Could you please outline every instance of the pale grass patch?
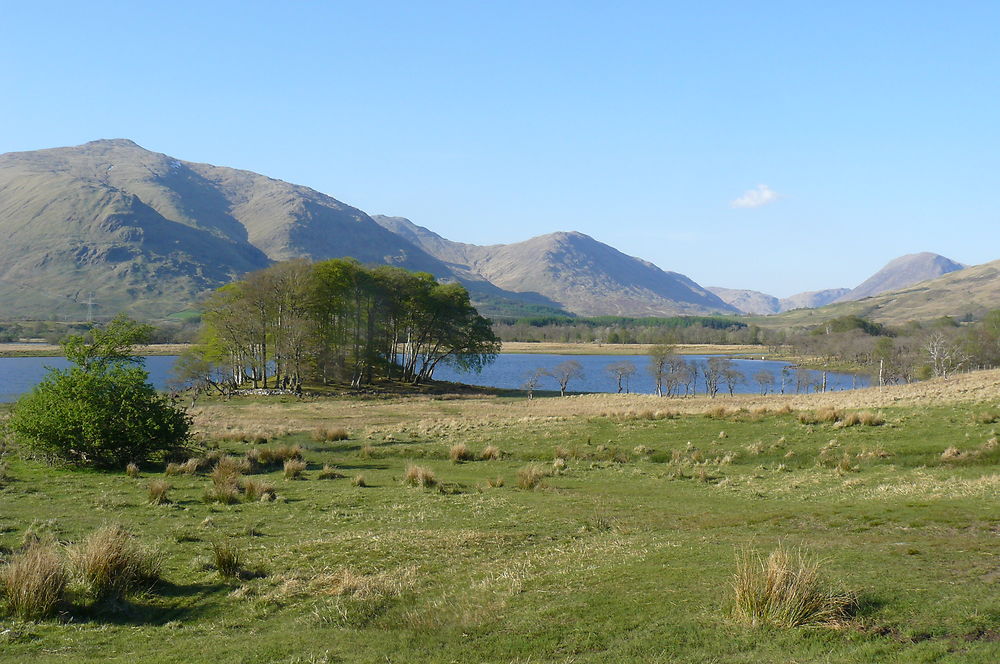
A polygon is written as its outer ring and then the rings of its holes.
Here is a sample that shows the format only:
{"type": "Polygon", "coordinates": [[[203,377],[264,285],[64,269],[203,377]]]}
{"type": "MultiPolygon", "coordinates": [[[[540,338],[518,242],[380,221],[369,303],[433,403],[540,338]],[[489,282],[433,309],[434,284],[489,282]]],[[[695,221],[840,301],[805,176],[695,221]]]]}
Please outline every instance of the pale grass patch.
{"type": "Polygon", "coordinates": [[[941,460],[946,461],[952,461],[964,459],[966,457],[966,453],[961,451],[960,449],[955,446],[949,446],[940,455],[941,460]]]}
{"type": "Polygon", "coordinates": [[[925,499],[941,499],[986,497],[992,498],[1000,494],[1000,474],[996,473],[969,479],[957,478],[949,474],[938,476],[927,471],[917,470],[910,474],[907,480],[876,485],[867,494],[867,498],[883,500],[887,497],[917,497],[925,499]]]}

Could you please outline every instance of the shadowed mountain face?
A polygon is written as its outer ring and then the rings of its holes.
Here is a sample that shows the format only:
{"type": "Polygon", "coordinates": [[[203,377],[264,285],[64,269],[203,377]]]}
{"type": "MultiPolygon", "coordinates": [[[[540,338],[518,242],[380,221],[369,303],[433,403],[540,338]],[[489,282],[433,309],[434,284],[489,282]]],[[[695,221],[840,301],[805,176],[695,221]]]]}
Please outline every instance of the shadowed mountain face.
{"type": "Polygon", "coordinates": [[[683,275],[662,270],[651,263],[624,254],[579,232],[560,232],[536,237],[523,242],[504,245],[480,246],[452,242],[403,218],[374,215],[374,220],[448,264],[453,271],[468,278],[477,276],[509,292],[540,295],[579,315],[665,316],[682,314],[735,313],[736,309],[683,275]]]}
{"type": "Polygon", "coordinates": [[[141,317],[159,317],[188,308],[208,291],[272,262],[300,257],[314,260],[350,256],[368,264],[388,264],[432,273],[441,280],[462,280],[475,300],[504,311],[526,305],[551,313],[562,307],[579,314],[668,314],[734,310],[682,275],[666,272],[577,233],[562,233],[496,248],[452,243],[405,220],[384,218],[381,225],[363,212],[317,191],[246,171],[184,161],[143,149],[128,139],[98,140],[80,146],[0,155],[0,234],[6,241],[0,247],[0,310],[5,317],[83,316],[91,293],[102,316],[122,310],[141,317]]]}
{"type": "Polygon", "coordinates": [[[904,255],[891,261],[884,267],[861,284],[836,300],[836,302],[848,302],[900,289],[956,271],[964,269],[966,266],[934,253],[924,252],[915,254],[904,255]]]}

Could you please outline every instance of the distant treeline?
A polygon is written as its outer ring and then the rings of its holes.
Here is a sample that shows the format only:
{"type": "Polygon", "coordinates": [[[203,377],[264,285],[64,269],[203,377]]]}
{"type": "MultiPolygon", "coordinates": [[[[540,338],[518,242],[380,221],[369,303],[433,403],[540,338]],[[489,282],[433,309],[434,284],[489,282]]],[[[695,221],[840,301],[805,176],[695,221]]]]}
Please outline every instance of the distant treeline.
{"type": "Polygon", "coordinates": [[[816,357],[828,363],[842,362],[861,366],[872,374],[874,381],[884,383],[905,382],[949,375],[960,372],[1000,366],[1000,310],[990,312],[977,322],[962,322],[949,317],[891,327],[852,315],[830,320],[802,333],[785,333],[773,342],[790,346],[800,355],[816,357]]]}
{"type": "Polygon", "coordinates": [[[605,316],[593,317],[538,316],[513,319],[499,319],[494,321],[493,330],[502,341],[535,342],[587,342],[641,344],[676,343],[699,343],[714,344],[743,343],[754,344],[762,342],[759,329],[734,318],[715,316],[635,317],[605,316]]]}
{"type": "Polygon", "coordinates": [[[492,361],[500,346],[486,319],[470,304],[468,291],[458,283],[441,284],[428,273],[416,273],[388,265],[368,268],[351,259],[334,259],[313,264],[300,260],[276,264],[217,290],[203,306],[201,342],[182,360],[182,377],[220,385],[296,388],[305,380],[347,382],[357,386],[384,379],[418,382],[432,377],[437,365],[446,361],[472,370],[492,361]]]}

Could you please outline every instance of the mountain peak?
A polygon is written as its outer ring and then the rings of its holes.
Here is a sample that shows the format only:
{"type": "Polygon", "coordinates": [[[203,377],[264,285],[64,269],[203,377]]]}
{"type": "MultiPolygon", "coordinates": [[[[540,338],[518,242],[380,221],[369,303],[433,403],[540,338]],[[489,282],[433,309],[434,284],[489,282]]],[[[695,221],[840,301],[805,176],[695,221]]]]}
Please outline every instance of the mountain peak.
{"type": "Polygon", "coordinates": [[[88,142],[79,147],[112,147],[145,149],[130,139],[124,138],[114,138],[112,139],[99,139],[88,142]]]}
{"type": "Polygon", "coordinates": [[[967,266],[940,255],[929,251],[900,256],[890,261],[884,267],[851,291],[839,298],[836,302],[852,301],[903,288],[953,272],[963,269],[967,266]]]}

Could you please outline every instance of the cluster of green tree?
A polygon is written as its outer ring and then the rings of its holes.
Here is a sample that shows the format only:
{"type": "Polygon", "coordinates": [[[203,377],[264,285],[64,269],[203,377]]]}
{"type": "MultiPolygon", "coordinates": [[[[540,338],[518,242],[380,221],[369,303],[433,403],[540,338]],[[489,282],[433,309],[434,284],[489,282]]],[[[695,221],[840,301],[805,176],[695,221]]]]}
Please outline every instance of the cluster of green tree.
{"type": "Polygon", "coordinates": [[[964,323],[945,317],[924,323],[912,322],[899,328],[890,328],[853,316],[835,319],[806,333],[788,336],[785,340],[798,354],[822,358],[828,362],[843,362],[862,366],[872,374],[874,382],[881,384],[904,382],[948,375],[958,372],[1000,366],[1000,309],[988,313],[980,321],[964,323]]]}
{"type": "Polygon", "coordinates": [[[501,347],[487,320],[471,305],[467,290],[458,283],[440,284],[428,273],[415,273],[391,266],[366,267],[351,259],[334,259],[313,264],[300,260],[281,263],[247,275],[244,280],[222,287],[204,304],[201,342],[181,361],[181,377],[196,378],[222,389],[251,385],[255,388],[298,388],[305,381],[340,382],[358,386],[381,380],[400,380],[415,383],[432,378],[435,368],[444,361],[468,370],[478,370],[493,360],[501,347]]]}
{"type": "Polygon", "coordinates": [[[638,344],[686,343],[725,344],[731,343],[748,344],[761,343],[760,330],[741,321],[725,317],[691,316],[637,318],[608,316],[586,318],[547,316],[494,321],[494,330],[499,338],[505,341],[534,342],[588,342],[638,344]]]}

